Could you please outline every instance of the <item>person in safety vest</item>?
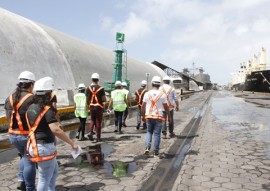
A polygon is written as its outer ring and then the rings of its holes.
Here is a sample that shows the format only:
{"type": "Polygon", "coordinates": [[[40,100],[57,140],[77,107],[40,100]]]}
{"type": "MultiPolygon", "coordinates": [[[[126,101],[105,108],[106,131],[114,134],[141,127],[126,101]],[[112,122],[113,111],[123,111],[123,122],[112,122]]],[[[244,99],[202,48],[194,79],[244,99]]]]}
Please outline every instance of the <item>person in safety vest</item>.
{"type": "Polygon", "coordinates": [[[26,118],[28,126],[30,130],[28,137],[27,147],[27,151],[30,156],[30,161],[38,163],[38,180],[37,191],[55,190],[55,184],[58,173],[58,164],[56,160],[56,154],[55,135],[59,138],[70,145],[74,150],[78,150],[78,146],[74,144],[72,140],[68,137],[60,127],[60,125],[55,116],[54,110],[52,107],[50,99],[51,98],[51,94],[54,88],[52,81],[45,78],[42,78],[35,82],[34,91],[34,101],[29,107],[26,113],[26,118]]]}
{"type": "Polygon", "coordinates": [[[108,112],[110,112],[111,105],[112,106],[114,111],[115,117],[115,131],[113,132],[119,132],[117,133],[122,134],[122,119],[124,111],[125,111],[128,104],[127,102],[126,95],[121,89],[121,81],[116,81],[115,86],[115,90],[114,90],[111,92],[111,96],[108,107],[108,112]]]}
{"type": "Polygon", "coordinates": [[[123,116],[123,120],[122,124],[125,128],[126,126],[127,128],[126,121],[128,114],[128,108],[131,107],[130,103],[131,95],[128,89],[127,88],[127,84],[126,82],[122,82],[122,91],[126,94],[126,98],[129,105],[127,105],[126,110],[124,112],[123,116]]]}
{"type": "MultiPolygon", "coordinates": [[[[134,100],[137,101],[137,108],[138,106],[137,115],[137,124],[136,129],[138,130],[140,128],[141,122],[141,108],[143,100],[143,98],[146,92],[147,92],[146,87],[147,83],[146,80],[143,80],[141,83],[141,89],[140,87],[137,91],[136,89],[134,100]]],[[[146,129],[146,124],[147,123],[143,122],[143,129],[146,129]]]]}
{"type": "Polygon", "coordinates": [[[27,137],[29,133],[29,131],[26,120],[25,114],[29,106],[33,101],[33,95],[32,93],[35,81],[35,75],[31,72],[25,71],[20,74],[18,78],[19,82],[16,89],[14,93],[13,93],[6,99],[4,108],[6,112],[6,116],[9,122],[9,130],[8,128],[10,142],[13,144],[18,151],[20,156],[23,156],[19,162],[18,184],[17,189],[30,191],[35,190],[35,181],[36,171],[34,162],[30,161],[29,157],[26,152],[27,141],[27,137]]]}
{"type": "Polygon", "coordinates": [[[145,120],[147,125],[146,140],[146,148],[144,153],[149,156],[151,146],[152,138],[153,133],[154,135],[154,156],[159,156],[160,137],[161,135],[162,125],[162,121],[166,119],[164,119],[162,110],[164,109],[168,116],[169,123],[170,121],[171,123],[171,119],[169,110],[165,94],[161,91],[159,89],[161,82],[161,78],[158,76],[154,76],[151,81],[152,85],[152,89],[145,93],[143,100],[142,109],[142,117],[144,122],[145,120]]]}
{"type": "Polygon", "coordinates": [[[99,79],[100,78],[98,73],[93,73],[91,77],[92,78],[92,82],[91,86],[88,87],[85,92],[86,96],[87,105],[90,110],[90,114],[91,118],[89,129],[89,134],[88,136],[90,140],[93,140],[93,135],[95,134],[93,130],[94,130],[94,125],[96,129],[96,142],[102,141],[101,140],[101,126],[103,118],[104,104],[102,103],[106,102],[106,98],[104,89],[102,86],[98,85],[99,79]]]}
{"type": "Polygon", "coordinates": [[[85,89],[85,85],[82,83],[78,85],[78,93],[74,95],[75,111],[75,115],[80,121],[80,125],[77,133],[76,138],[82,141],[87,140],[84,135],[85,135],[85,129],[86,119],[88,115],[88,111],[86,102],[85,89]],[[80,135],[81,133],[81,137],[80,139],[80,135]]]}
{"type": "MultiPolygon", "coordinates": [[[[169,128],[170,138],[175,137],[174,128],[174,122],[173,118],[174,112],[174,106],[176,111],[179,111],[179,102],[178,100],[179,98],[175,90],[172,86],[168,85],[170,84],[170,78],[169,76],[165,76],[163,79],[163,83],[165,83],[160,87],[160,91],[164,92],[164,93],[166,96],[168,106],[170,111],[170,115],[172,119],[171,122],[170,124],[169,122],[169,128]]],[[[164,137],[165,139],[167,134],[167,129],[166,120],[167,116],[165,111],[163,111],[163,115],[165,119],[163,122],[162,129],[162,133],[164,137]]]]}

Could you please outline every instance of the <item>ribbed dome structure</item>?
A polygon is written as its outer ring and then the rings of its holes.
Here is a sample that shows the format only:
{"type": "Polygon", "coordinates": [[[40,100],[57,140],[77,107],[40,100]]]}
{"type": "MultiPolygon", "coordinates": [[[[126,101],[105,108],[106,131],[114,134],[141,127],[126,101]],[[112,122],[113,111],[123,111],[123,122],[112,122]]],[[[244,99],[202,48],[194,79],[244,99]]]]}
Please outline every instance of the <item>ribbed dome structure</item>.
{"type": "MultiPolygon", "coordinates": [[[[84,83],[89,86],[91,82],[90,78],[92,73],[96,72],[100,74],[100,84],[112,80],[113,70],[113,66],[115,58],[115,54],[112,49],[107,49],[97,45],[87,42],[78,39],[43,25],[34,22],[30,20],[0,8],[0,60],[1,66],[0,85],[1,89],[0,94],[0,103],[3,103],[5,99],[16,87],[18,75],[24,70],[28,70],[34,73],[37,79],[47,76],[54,77],[56,88],[67,89],[74,89],[80,83],[84,83]]],[[[150,80],[152,76],[157,75],[163,77],[165,74],[161,69],[151,64],[127,57],[128,69],[127,75],[131,83],[131,92],[138,88],[141,81],[146,79],[146,73],[151,73],[150,80]]]]}

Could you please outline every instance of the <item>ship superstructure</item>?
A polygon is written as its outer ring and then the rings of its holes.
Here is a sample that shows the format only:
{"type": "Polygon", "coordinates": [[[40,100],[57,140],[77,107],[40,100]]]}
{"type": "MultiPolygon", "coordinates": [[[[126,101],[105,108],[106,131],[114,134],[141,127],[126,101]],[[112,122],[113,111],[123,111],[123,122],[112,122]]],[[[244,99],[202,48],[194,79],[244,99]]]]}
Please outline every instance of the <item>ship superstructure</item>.
{"type": "Polygon", "coordinates": [[[258,55],[258,57],[255,53],[252,58],[246,62],[240,64],[240,70],[236,73],[232,74],[231,85],[232,83],[232,89],[234,90],[258,92],[270,92],[270,70],[267,69],[266,58],[266,51],[263,47],[258,55]]]}

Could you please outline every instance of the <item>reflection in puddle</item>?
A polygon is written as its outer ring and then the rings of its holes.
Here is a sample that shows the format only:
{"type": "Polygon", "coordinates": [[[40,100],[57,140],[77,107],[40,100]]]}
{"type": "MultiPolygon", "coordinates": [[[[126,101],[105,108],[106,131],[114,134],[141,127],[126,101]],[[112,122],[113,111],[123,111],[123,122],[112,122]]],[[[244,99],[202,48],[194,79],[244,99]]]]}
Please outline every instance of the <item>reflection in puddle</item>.
{"type": "Polygon", "coordinates": [[[112,163],[106,162],[105,161],[104,167],[109,170],[108,176],[118,177],[122,177],[127,176],[138,168],[138,164],[135,162],[129,162],[131,163],[117,161],[115,162],[110,162],[112,163]]]}
{"type": "MultiPolygon", "coordinates": [[[[138,163],[134,162],[128,162],[114,161],[110,162],[106,161],[106,159],[109,155],[109,154],[113,152],[113,146],[105,143],[101,143],[103,144],[98,144],[93,146],[89,146],[82,149],[87,152],[85,152],[80,156],[76,159],[70,159],[68,163],[63,164],[62,166],[67,167],[76,167],[80,169],[85,168],[89,168],[93,169],[98,172],[98,173],[103,174],[106,176],[117,177],[122,177],[127,176],[138,168],[138,163]]],[[[130,136],[126,136],[125,139],[129,137],[130,136]]]]}

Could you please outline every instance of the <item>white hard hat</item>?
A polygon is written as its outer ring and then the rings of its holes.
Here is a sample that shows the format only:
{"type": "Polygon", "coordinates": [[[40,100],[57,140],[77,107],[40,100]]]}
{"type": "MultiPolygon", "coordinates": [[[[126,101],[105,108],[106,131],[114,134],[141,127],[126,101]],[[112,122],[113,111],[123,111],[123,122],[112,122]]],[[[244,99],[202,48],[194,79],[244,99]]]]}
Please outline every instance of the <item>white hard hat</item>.
{"type": "Polygon", "coordinates": [[[161,81],[161,78],[158,76],[153,76],[152,81],[151,80],[152,84],[156,85],[160,85],[161,81]]]}
{"type": "Polygon", "coordinates": [[[81,83],[78,85],[78,89],[85,89],[85,84],[81,83]]]}
{"type": "Polygon", "coordinates": [[[125,81],[121,83],[121,85],[126,87],[127,85],[127,83],[125,81]]]}
{"type": "Polygon", "coordinates": [[[40,95],[44,95],[46,92],[54,90],[54,80],[52,78],[48,77],[43,77],[45,78],[42,78],[36,81],[34,87],[33,92],[34,90],[35,94],[40,95]]]}
{"type": "Polygon", "coordinates": [[[164,76],[163,79],[163,81],[170,81],[170,77],[168,76],[164,76]]]}
{"type": "Polygon", "coordinates": [[[121,81],[116,81],[115,84],[115,86],[121,86],[122,85],[121,81]]]}
{"type": "Polygon", "coordinates": [[[42,79],[50,81],[51,85],[52,83],[54,87],[54,82],[53,78],[52,78],[48,76],[43,78],[42,79]]]}
{"type": "Polygon", "coordinates": [[[99,79],[99,74],[97,73],[93,73],[91,77],[93,79],[99,79]]]}
{"type": "Polygon", "coordinates": [[[146,86],[147,85],[147,81],[146,80],[142,80],[141,84],[142,86],[146,86]]]}
{"type": "Polygon", "coordinates": [[[31,82],[35,82],[35,75],[31,72],[27,71],[23,71],[23,73],[22,71],[18,78],[19,82],[23,82],[27,83],[31,82]]]}

